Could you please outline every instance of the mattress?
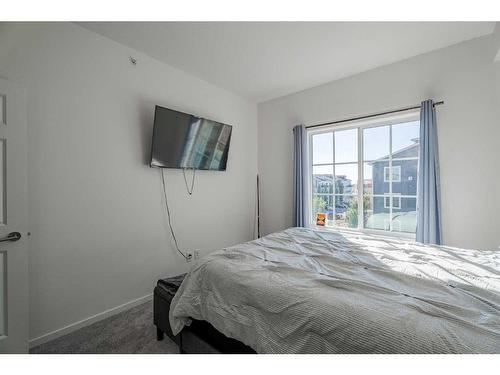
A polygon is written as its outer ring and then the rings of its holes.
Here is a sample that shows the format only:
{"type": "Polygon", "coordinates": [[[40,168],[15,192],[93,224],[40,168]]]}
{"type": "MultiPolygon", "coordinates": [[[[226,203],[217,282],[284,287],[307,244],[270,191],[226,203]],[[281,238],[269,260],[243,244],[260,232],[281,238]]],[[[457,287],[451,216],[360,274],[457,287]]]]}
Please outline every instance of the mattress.
{"type": "Polygon", "coordinates": [[[426,246],[407,241],[349,231],[341,231],[292,228],[252,241],[213,252],[193,265],[172,301],[169,317],[174,335],[193,319],[206,320],[226,336],[239,340],[260,353],[500,353],[500,254],[493,251],[468,250],[441,246],[426,246]]]}

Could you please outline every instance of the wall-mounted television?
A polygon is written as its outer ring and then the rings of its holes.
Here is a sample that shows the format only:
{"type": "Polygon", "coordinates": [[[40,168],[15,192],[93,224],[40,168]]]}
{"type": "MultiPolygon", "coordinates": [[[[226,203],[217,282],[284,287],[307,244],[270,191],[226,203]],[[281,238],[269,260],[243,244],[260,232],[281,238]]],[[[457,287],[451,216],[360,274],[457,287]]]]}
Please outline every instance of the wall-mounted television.
{"type": "Polygon", "coordinates": [[[155,111],[150,167],[210,170],[225,171],[226,167],[232,130],[232,126],[163,107],[156,106],[155,111]]]}

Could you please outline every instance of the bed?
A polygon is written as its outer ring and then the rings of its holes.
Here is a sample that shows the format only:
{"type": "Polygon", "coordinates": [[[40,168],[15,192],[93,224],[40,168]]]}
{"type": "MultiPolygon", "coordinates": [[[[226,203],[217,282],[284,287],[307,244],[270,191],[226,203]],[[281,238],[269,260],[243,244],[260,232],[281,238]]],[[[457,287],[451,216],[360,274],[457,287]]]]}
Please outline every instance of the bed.
{"type": "Polygon", "coordinates": [[[259,353],[500,353],[500,254],[493,251],[468,250],[441,246],[424,246],[407,241],[349,231],[291,228],[259,239],[214,252],[199,261],[185,277],[171,303],[169,317],[172,333],[176,335],[193,321],[205,321],[227,337],[243,343],[259,353]]]}

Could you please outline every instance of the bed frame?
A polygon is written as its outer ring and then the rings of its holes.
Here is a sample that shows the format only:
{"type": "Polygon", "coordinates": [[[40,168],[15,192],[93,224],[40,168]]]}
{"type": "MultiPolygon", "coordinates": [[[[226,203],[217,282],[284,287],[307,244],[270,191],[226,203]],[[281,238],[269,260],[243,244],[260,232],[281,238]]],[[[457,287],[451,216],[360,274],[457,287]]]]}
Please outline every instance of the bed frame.
{"type": "Polygon", "coordinates": [[[165,334],[178,345],[180,353],[205,354],[232,354],[255,353],[253,349],[237,340],[227,337],[217,330],[209,322],[192,319],[192,324],[186,327],[177,335],[173,335],[169,321],[169,314],[171,301],[177,291],[185,276],[184,274],[178,276],[159,280],[154,290],[154,321],[157,331],[157,341],[163,340],[165,334]]]}

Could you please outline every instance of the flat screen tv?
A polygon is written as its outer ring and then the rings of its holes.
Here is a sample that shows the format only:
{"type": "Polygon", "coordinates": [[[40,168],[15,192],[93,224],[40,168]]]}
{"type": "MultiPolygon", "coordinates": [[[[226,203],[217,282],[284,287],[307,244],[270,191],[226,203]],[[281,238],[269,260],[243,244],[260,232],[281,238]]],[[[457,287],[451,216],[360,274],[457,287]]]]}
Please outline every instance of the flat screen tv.
{"type": "Polygon", "coordinates": [[[189,114],[165,108],[156,105],[155,114],[150,166],[154,167],[169,168],[211,170],[225,171],[226,167],[231,136],[232,126],[199,117],[189,114]]]}

